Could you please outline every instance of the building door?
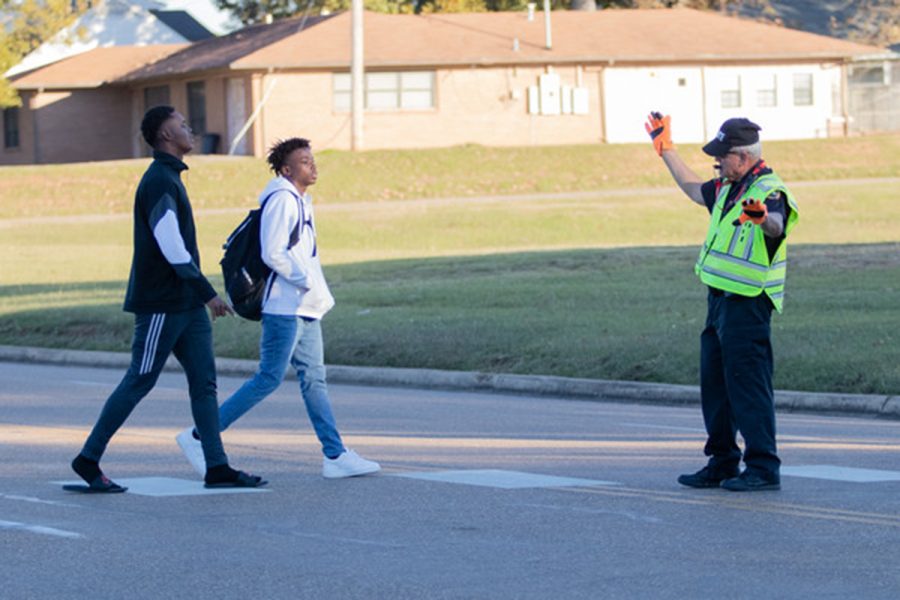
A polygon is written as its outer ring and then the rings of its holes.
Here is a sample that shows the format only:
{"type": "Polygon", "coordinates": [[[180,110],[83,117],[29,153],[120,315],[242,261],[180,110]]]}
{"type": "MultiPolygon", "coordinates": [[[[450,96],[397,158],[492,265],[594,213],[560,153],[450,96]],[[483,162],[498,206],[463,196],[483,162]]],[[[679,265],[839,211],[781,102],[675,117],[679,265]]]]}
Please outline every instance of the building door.
{"type": "Polygon", "coordinates": [[[603,81],[606,131],[606,141],[610,143],[634,143],[645,142],[648,138],[643,126],[650,111],[658,111],[672,115],[674,122],[672,133],[674,142],[695,143],[704,141],[704,109],[702,75],[698,67],[666,67],[612,68],[603,69],[603,81]]]}
{"type": "MultiPolygon", "coordinates": [[[[247,119],[246,102],[246,93],[245,78],[229,78],[227,82],[226,93],[227,127],[227,137],[223,151],[227,153],[234,142],[235,138],[241,131],[247,119]]],[[[231,153],[237,155],[249,155],[248,148],[248,131],[240,139],[231,153]]]]}
{"type": "MultiPolygon", "coordinates": [[[[158,106],[170,105],[170,85],[149,86],[143,89],[143,112],[139,115],[135,115],[137,120],[139,124],[143,114],[151,108],[158,106]]],[[[152,149],[149,145],[139,142],[136,147],[134,156],[143,156],[147,157],[152,156],[152,149]]]]}

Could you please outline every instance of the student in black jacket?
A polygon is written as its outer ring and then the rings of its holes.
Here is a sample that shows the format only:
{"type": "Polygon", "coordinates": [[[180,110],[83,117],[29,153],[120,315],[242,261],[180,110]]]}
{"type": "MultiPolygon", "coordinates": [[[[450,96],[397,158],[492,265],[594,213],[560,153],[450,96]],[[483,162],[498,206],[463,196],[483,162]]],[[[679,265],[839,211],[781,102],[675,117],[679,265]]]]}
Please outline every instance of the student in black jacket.
{"type": "Polygon", "coordinates": [[[183,115],[170,106],[158,106],[147,111],[141,125],[142,136],[154,148],[153,161],[143,176],[136,192],[134,210],[134,251],[124,310],[136,314],[131,364],[120,384],[107,400],[91,433],[72,465],[75,472],[87,482],[87,486],[67,486],[71,490],[98,493],[124,492],[125,488],[108,479],[99,468],[99,462],[110,440],[142,398],[153,388],[169,355],[173,353],[183,367],[188,380],[192,412],[208,467],[204,479],[207,487],[256,487],[267,483],[260,478],[231,468],[223,449],[219,432],[216,378],[209,311],[214,319],[234,312],[216,292],[201,272],[192,209],[179,174],[187,168],[181,158],[193,148],[193,134],[183,115]]]}

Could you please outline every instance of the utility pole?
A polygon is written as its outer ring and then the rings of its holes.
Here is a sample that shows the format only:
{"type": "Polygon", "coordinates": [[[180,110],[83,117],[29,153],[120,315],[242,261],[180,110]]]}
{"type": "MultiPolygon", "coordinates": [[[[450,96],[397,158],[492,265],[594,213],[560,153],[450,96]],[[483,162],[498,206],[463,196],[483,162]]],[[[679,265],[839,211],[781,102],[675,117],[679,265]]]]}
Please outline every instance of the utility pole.
{"type": "Polygon", "coordinates": [[[356,151],[362,150],[364,145],[363,134],[364,102],[364,82],[363,21],[364,15],[363,0],[352,0],[352,47],[351,70],[351,150],[356,151]]]}
{"type": "Polygon", "coordinates": [[[552,40],[551,17],[550,13],[551,9],[550,0],[543,0],[543,7],[545,23],[545,48],[548,50],[552,49],[552,40]]]}

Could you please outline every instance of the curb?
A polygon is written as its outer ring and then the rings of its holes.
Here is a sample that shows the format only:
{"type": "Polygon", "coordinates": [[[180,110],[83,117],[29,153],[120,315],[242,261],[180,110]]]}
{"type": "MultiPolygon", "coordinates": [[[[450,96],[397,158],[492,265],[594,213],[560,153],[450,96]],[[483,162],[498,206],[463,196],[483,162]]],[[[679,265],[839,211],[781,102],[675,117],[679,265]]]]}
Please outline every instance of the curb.
{"type": "MultiPolygon", "coordinates": [[[[627,402],[672,405],[699,405],[700,395],[698,386],[543,376],[421,369],[361,367],[328,365],[328,378],[331,383],[340,384],[513,393],[607,402],[627,402]]],[[[900,419],[900,396],[801,392],[775,390],[775,408],[786,412],[817,412],[851,414],[900,419]]],[[[127,369],[132,356],[127,353],[37,348],[0,345],[0,361],[127,369]]],[[[257,360],[216,358],[217,374],[248,377],[256,371],[257,360]]],[[[165,371],[181,371],[181,366],[171,356],[164,367],[165,371]]]]}

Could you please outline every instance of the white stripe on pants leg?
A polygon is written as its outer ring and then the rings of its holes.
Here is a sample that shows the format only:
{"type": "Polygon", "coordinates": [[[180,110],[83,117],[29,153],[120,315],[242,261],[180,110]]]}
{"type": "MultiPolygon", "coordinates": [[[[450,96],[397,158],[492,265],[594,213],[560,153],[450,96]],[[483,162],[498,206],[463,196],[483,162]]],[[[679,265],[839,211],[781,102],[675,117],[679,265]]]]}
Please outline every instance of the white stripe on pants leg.
{"type": "Polygon", "coordinates": [[[165,313],[159,313],[152,316],[148,333],[145,341],[144,354],[139,375],[147,374],[152,370],[154,362],[154,357],[158,344],[159,337],[162,330],[165,317],[165,313]]]}

